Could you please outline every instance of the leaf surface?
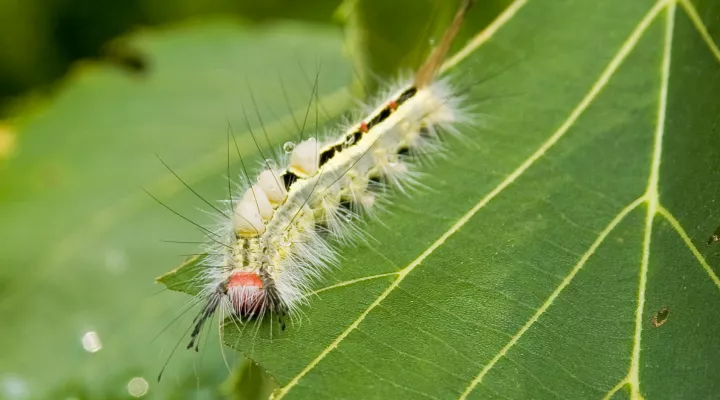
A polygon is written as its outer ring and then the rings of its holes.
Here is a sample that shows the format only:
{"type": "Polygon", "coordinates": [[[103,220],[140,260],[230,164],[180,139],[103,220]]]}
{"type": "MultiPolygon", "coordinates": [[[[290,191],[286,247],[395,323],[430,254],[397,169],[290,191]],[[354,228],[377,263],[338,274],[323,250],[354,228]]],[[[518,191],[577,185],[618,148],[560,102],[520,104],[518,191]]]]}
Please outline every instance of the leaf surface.
{"type": "Polygon", "coordinates": [[[716,0],[686,1],[518,2],[512,3],[486,34],[479,33],[448,72],[483,82],[471,88],[467,99],[490,129],[462,128],[476,146],[451,141],[448,157],[426,168],[428,190],[410,198],[396,197],[381,222],[370,222],[367,229],[374,241],[342,249],[343,263],[316,292],[303,322],[280,334],[270,323],[251,330],[225,329],[226,343],[244,352],[274,375],[281,386],[274,399],[287,398],[563,398],[708,398],[719,390],[720,281],[718,275],[720,247],[705,244],[720,220],[720,145],[720,50],[720,4],[716,0]]]}

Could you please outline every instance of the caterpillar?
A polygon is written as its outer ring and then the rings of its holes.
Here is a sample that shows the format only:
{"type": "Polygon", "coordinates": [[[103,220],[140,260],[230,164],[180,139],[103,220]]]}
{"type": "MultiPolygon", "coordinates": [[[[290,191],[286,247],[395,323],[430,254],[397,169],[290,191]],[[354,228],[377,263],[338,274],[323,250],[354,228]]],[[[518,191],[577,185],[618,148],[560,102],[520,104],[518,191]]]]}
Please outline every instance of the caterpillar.
{"type": "Polygon", "coordinates": [[[377,105],[368,108],[360,120],[323,139],[313,137],[283,146],[285,155],[276,161],[266,161],[254,180],[247,179],[239,192],[225,201],[228,212],[212,207],[222,215],[218,228],[207,231],[210,241],[203,250],[198,280],[201,288],[197,296],[202,306],[191,327],[188,349],[198,349],[198,339],[205,323],[219,312],[221,318],[228,316],[242,323],[252,319],[260,320],[268,313],[277,318],[282,330],[286,329],[286,318],[293,320],[300,314],[314,283],[321,279],[339,260],[333,243],[364,235],[356,223],[362,218],[373,218],[390,188],[402,191],[419,184],[419,161],[425,156],[440,152],[445,135],[459,135],[458,125],[471,123],[470,113],[463,104],[463,96],[455,91],[447,78],[438,78],[441,65],[473,0],[463,0],[448,29],[413,78],[398,85],[387,93],[377,105]]]}

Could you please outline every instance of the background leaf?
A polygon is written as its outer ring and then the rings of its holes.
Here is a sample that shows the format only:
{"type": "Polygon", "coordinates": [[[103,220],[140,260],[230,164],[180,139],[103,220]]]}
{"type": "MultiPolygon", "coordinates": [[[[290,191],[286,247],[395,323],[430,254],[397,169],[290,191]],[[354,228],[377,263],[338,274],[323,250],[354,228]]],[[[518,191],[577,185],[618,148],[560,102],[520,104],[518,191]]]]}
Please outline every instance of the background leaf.
{"type": "Polygon", "coordinates": [[[342,249],[343,265],[320,287],[303,322],[280,334],[265,323],[258,332],[225,327],[226,341],[268,369],[282,386],[274,398],[399,398],[708,398],[718,391],[720,321],[717,271],[720,249],[704,244],[719,222],[720,126],[720,63],[718,1],[518,2],[486,43],[472,52],[450,73],[486,81],[471,90],[468,102],[484,115],[492,130],[463,129],[478,147],[453,142],[448,157],[427,168],[429,191],[410,198],[395,197],[390,214],[367,226],[373,244],[342,249]],[[668,313],[665,322],[658,326],[656,313],[668,313]]]}
{"type": "Polygon", "coordinates": [[[74,61],[85,58],[101,58],[105,61],[113,62],[117,61],[113,48],[105,46],[109,40],[137,26],[154,26],[163,23],[175,23],[200,16],[232,16],[259,23],[280,20],[311,21],[317,24],[333,22],[331,16],[342,0],[313,0],[309,2],[299,2],[291,0],[266,0],[261,2],[250,0],[109,0],[101,2],[90,0],[28,0],[0,2],[0,117],[12,116],[12,109],[22,107],[28,101],[26,92],[21,99],[12,96],[31,90],[37,95],[41,95],[49,85],[65,74],[74,61]]]}
{"type": "MultiPolygon", "coordinates": [[[[298,135],[289,111],[304,115],[320,59],[323,73],[319,86],[320,94],[334,100],[319,112],[333,114],[348,107],[350,95],[341,89],[351,81],[352,71],[342,54],[341,33],[336,29],[288,23],[249,28],[230,20],[197,21],[163,30],[139,31],[123,44],[143,58],[146,68],[137,74],[106,65],[86,63],[78,66],[49,103],[23,119],[14,155],[0,168],[0,314],[4,322],[0,333],[0,398],[129,398],[126,386],[132,377],[144,377],[150,384],[149,396],[160,398],[217,398],[219,385],[229,374],[220,354],[216,335],[211,335],[201,354],[179,350],[159,386],[154,380],[173,346],[182,337],[193,316],[188,314],[154,339],[187,306],[188,296],[159,291],[152,280],[181,259],[179,255],[196,252],[196,245],[163,244],[162,240],[202,240],[202,235],[163,208],[141,191],[141,186],[190,217],[207,223],[206,215],[196,210],[197,202],[152,154],[157,153],[190,183],[210,176],[196,189],[214,188],[213,200],[226,195],[226,127],[231,122],[244,155],[257,161],[257,149],[247,131],[242,111],[244,105],[260,141],[266,141],[254,109],[261,115],[274,146],[298,135]],[[80,340],[87,331],[97,331],[103,348],[94,354],[84,350],[80,340]]],[[[307,128],[314,130],[314,113],[307,128]]]]}

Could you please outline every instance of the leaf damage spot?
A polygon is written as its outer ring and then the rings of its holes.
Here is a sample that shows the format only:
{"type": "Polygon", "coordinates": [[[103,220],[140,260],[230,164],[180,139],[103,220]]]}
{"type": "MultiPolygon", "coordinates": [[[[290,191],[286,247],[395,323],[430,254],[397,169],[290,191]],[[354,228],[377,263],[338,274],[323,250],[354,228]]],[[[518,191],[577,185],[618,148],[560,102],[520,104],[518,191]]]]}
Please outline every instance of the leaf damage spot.
{"type": "Polygon", "coordinates": [[[667,320],[669,316],[669,311],[668,307],[664,307],[654,314],[651,320],[652,326],[655,328],[657,328],[664,324],[667,320]]]}
{"type": "Polygon", "coordinates": [[[708,245],[712,244],[712,243],[720,241],[720,227],[719,225],[710,237],[707,242],[708,245]]]}

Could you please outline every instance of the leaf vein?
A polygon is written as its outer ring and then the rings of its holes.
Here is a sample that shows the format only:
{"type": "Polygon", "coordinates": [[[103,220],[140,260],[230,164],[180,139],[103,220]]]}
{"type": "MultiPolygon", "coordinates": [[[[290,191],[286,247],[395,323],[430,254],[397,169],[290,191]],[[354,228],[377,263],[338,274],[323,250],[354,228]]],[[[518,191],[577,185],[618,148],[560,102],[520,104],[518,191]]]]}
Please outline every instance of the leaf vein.
{"type": "MultiPolygon", "coordinates": [[[[528,310],[535,310],[535,307],[520,300],[497,288],[490,286],[482,286],[472,281],[448,274],[438,269],[437,274],[444,279],[442,280],[448,282],[453,281],[459,285],[462,284],[478,291],[488,291],[502,297],[519,306],[528,310]]],[[[535,269],[551,276],[559,281],[563,278],[548,273],[539,268],[535,267],[535,269]]],[[[405,291],[406,293],[410,294],[409,292],[405,291]]]]}
{"type": "Polygon", "coordinates": [[[665,218],[682,239],[685,244],[703,268],[710,278],[718,288],[720,291],[720,280],[711,267],[693,243],[691,239],[678,220],[665,208],[661,204],[658,207],[658,214],[665,218]]]}
{"type": "Polygon", "coordinates": [[[710,35],[706,26],[699,15],[696,9],[690,0],[678,0],[705,43],[706,43],[710,51],[720,63],[720,49],[713,39],[710,35]]]}
{"type": "Polygon", "coordinates": [[[647,278],[649,266],[650,252],[654,219],[658,211],[659,198],[660,167],[662,159],[662,148],[666,117],[671,60],[672,40],[674,32],[674,24],[676,5],[674,0],[666,3],[665,29],[658,104],[658,110],[650,170],[646,191],[644,197],[647,203],[647,209],[643,239],[642,254],[639,275],[639,283],[632,356],[628,376],[628,380],[631,385],[631,399],[642,399],[640,388],[640,358],[642,334],[642,325],[645,301],[645,293],[647,286],[647,278]]]}
{"type": "Polygon", "coordinates": [[[381,340],[370,334],[358,328],[357,331],[371,340],[399,354],[418,361],[422,363],[430,365],[447,374],[458,379],[458,380],[463,381],[464,379],[463,377],[450,370],[449,370],[434,362],[428,359],[424,358],[405,352],[386,342],[381,340]]]}
{"type": "Polygon", "coordinates": [[[551,294],[545,302],[527,322],[495,356],[491,360],[479,374],[470,383],[459,399],[465,399],[482,380],[485,376],[495,365],[519,340],[551,305],[560,294],[570,283],[576,275],[603,242],[610,233],[625,217],[645,200],[644,197],[640,197],[620,211],[606,227],[588,250],[559,285],[551,294]]]}
{"type": "Polygon", "coordinates": [[[362,282],[381,278],[396,275],[399,273],[397,272],[392,272],[388,273],[380,274],[358,278],[345,281],[341,282],[325,287],[318,289],[308,293],[308,297],[313,295],[317,295],[320,293],[342,287],[353,285],[362,282]]]}
{"type": "MultiPolygon", "coordinates": [[[[436,397],[428,394],[405,386],[384,377],[367,367],[356,361],[351,357],[344,353],[340,350],[337,352],[342,355],[349,361],[353,364],[371,374],[376,377],[380,380],[388,383],[395,387],[409,392],[418,394],[424,397],[430,398],[436,400],[441,400],[436,397]]],[[[274,398],[277,399],[277,397],[274,398]]]]}
{"type": "Polygon", "coordinates": [[[618,391],[626,384],[629,383],[627,379],[627,377],[625,377],[609,391],[606,394],[603,398],[603,400],[608,400],[618,391]]]}
{"type": "MultiPolygon", "coordinates": [[[[542,355],[528,348],[518,344],[517,347],[522,349],[527,352],[539,358],[545,359],[545,360],[561,369],[568,377],[584,386],[597,391],[602,392],[602,390],[595,386],[589,383],[583,381],[576,376],[560,362],[548,356],[542,355]]],[[[505,360],[506,359],[512,362],[517,365],[519,365],[519,362],[511,360],[509,357],[505,356],[505,360]]],[[[561,396],[556,394],[559,398],[561,396]]]]}
{"type": "Polygon", "coordinates": [[[547,392],[551,393],[555,399],[560,399],[568,399],[567,398],[556,392],[549,387],[544,384],[538,377],[524,366],[517,362],[512,359],[506,355],[503,357],[510,363],[515,366],[519,369],[523,370],[531,379],[538,383],[539,386],[547,392]]]}
{"type": "Polygon", "coordinates": [[[449,311],[428,302],[419,297],[414,295],[408,291],[401,288],[399,290],[411,297],[412,297],[423,303],[426,308],[433,309],[439,312],[444,314],[451,319],[453,319],[465,325],[472,326],[476,327],[482,330],[502,335],[510,338],[510,334],[489,326],[481,325],[473,321],[466,320],[459,317],[457,313],[449,311]]]}

